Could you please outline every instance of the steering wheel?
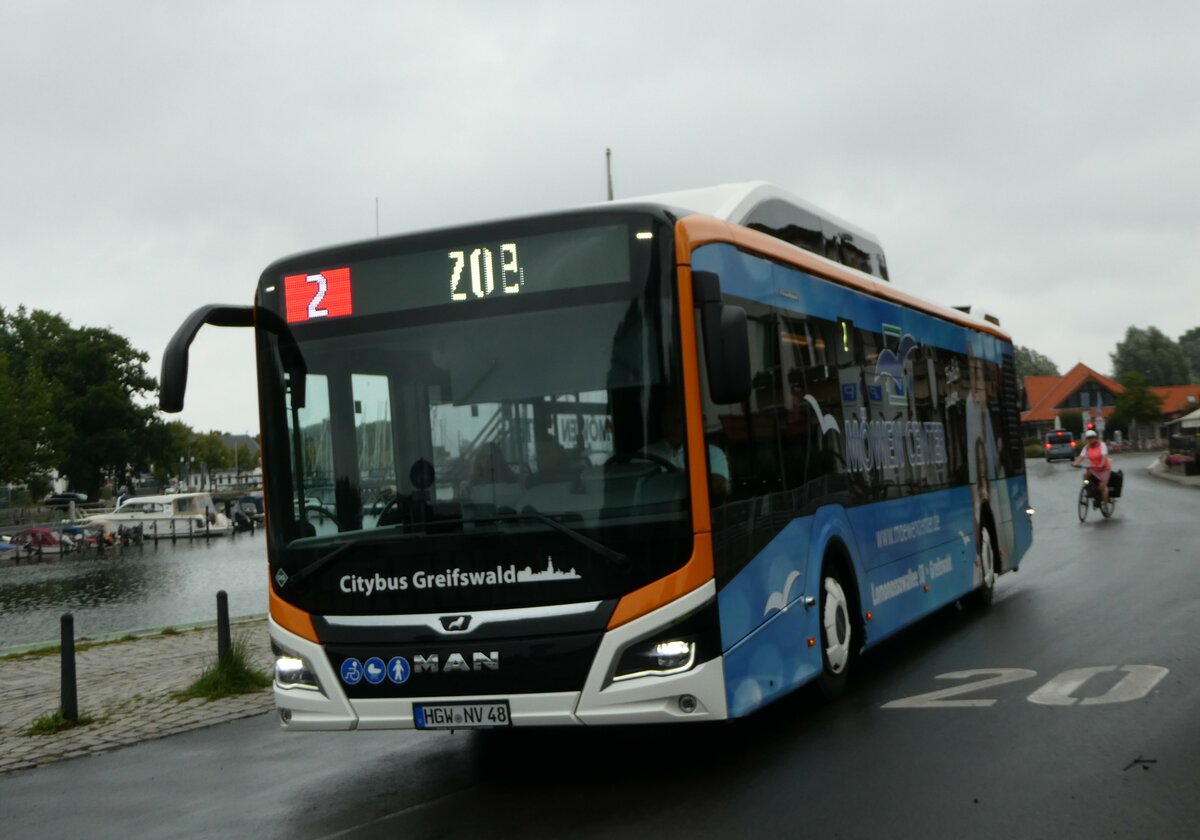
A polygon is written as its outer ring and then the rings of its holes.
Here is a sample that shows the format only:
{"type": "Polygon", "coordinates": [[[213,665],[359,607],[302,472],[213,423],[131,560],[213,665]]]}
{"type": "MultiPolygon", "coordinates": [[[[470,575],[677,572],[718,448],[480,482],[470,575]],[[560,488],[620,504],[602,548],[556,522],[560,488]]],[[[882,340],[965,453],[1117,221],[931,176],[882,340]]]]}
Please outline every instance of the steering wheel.
{"type": "Polygon", "coordinates": [[[644,461],[655,464],[666,471],[680,471],[681,468],[666,458],[643,450],[633,452],[616,454],[609,459],[606,463],[627,463],[633,461],[644,461]]]}
{"type": "Polygon", "coordinates": [[[340,524],[337,519],[335,513],[323,505],[316,505],[310,504],[305,506],[305,512],[314,511],[321,517],[326,517],[332,521],[340,530],[340,524]]]}
{"type": "Polygon", "coordinates": [[[378,515],[376,522],[376,527],[381,527],[394,524],[399,524],[401,517],[399,506],[401,501],[406,499],[401,495],[397,494],[388,500],[378,515]],[[387,521],[390,515],[396,521],[387,521]]]}

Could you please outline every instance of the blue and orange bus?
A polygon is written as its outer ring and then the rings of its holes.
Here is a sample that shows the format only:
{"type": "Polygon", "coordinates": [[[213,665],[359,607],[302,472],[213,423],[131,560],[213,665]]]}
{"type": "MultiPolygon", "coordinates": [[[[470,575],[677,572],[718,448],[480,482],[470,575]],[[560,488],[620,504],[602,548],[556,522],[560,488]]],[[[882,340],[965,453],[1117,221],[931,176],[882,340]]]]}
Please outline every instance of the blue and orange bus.
{"type": "Polygon", "coordinates": [[[283,725],[290,729],[439,728],[694,721],[742,717],[808,682],[837,694],[862,652],[944,605],[963,599],[990,602],[997,575],[1015,569],[1032,541],[1012,343],[996,323],[901,292],[888,281],[883,252],[873,237],[769,186],[737,185],[355,243],[283,258],[262,273],[253,306],[203,306],[179,328],[164,357],[160,405],[177,412],[183,403],[189,345],[202,324],[253,327],[256,338],[276,699],[283,725]]]}

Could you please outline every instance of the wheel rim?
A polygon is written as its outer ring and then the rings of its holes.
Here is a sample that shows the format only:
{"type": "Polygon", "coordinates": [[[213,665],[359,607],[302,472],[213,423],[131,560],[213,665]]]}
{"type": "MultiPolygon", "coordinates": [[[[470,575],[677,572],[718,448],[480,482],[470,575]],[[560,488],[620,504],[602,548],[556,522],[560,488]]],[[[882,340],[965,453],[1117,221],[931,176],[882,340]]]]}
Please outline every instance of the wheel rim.
{"type": "Polygon", "coordinates": [[[994,586],[995,580],[995,569],[994,558],[991,540],[989,535],[986,531],[982,536],[980,551],[980,564],[983,588],[990,591],[994,586]]]}
{"type": "Polygon", "coordinates": [[[828,576],[824,581],[825,601],[823,613],[824,651],[828,670],[834,674],[840,674],[845,669],[849,659],[851,647],[851,627],[847,598],[838,580],[828,576]]]}
{"type": "Polygon", "coordinates": [[[1078,507],[1078,515],[1081,522],[1086,519],[1090,502],[1086,487],[1083,487],[1080,492],[1078,507]]]}

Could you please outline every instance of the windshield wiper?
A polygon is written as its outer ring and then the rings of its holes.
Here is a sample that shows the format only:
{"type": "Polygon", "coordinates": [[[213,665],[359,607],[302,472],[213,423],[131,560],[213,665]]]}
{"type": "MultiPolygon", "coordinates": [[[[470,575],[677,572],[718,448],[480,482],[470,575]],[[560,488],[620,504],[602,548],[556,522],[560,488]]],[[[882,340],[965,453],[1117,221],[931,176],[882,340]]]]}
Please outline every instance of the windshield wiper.
{"type": "Polygon", "coordinates": [[[533,520],[546,525],[570,538],[615,565],[626,567],[629,563],[627,555],[612,549],[547,515],[528,508],[521,513],[500,513],[464,518],[462,522],[491,522],[533,520]]]}
{"type": "Polygon", "coordinates": [[[317,572],[330,562],[337,556],[356,543],[356,541],[348,541],[337,544],[331,551],[326,553],[307,565],[290,577],[289,579],[299,583],[317,572]]]}

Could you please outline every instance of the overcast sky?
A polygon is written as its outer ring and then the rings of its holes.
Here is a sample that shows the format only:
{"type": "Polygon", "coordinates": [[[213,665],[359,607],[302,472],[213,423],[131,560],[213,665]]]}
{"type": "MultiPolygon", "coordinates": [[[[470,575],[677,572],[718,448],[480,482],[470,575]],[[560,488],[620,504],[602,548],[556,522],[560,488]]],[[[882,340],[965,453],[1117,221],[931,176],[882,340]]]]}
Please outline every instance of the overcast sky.
{"type": "MultiPolygon", "coordinates": [[[[737,181],[764,180],[791,191],[880,237],[895,285],[947,305],[978,304],[996,313],[1017,342],[1049,356],[1065,372],[1079,360],[1107,374],[1111,353],[1129,325],[1156,326],[1173,339],[1200,323],[1195,252],[1200,241],[1200,5],[1193,2],[752,2],[603,2],[101,3],[0,0],[0,306],[54,310],[76,325],[109,327],[150,355],[149,371],[157,378],[163,347],[182,319],[206,302],[250,304],[259,273],[274,259],[297,251],[376,235],[376,206],[383,235],[600,201],[605,191],[604,149],[611,146],[617,198],[737,181]]],[[[200,430],[257,431],[252,346],[248,331],[208,327],[193,346],[184,421],[200,430]]]]}

